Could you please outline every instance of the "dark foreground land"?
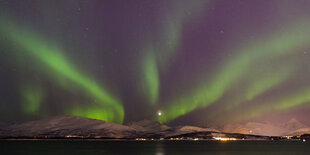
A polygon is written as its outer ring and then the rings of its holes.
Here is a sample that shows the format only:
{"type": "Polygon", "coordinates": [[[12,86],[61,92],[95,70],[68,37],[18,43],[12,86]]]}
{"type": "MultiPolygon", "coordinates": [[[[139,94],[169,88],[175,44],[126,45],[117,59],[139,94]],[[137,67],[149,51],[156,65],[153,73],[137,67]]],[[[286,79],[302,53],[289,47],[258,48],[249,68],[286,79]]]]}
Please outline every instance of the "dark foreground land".
{"type": "Polygon", "coordinates": [[[97,140],[0,140],[0,146],[1,154],[27,154],[31,155],[38,154],[86,154],[90,155],[95,154],[141,154],[145,155],[152,154],[160,155],[167,154],[223,154],[271,154],[310,154],[310,142],[292,141],[216,141],[136,141],[114,140],[103,140],[105,141],[97,140]]]}

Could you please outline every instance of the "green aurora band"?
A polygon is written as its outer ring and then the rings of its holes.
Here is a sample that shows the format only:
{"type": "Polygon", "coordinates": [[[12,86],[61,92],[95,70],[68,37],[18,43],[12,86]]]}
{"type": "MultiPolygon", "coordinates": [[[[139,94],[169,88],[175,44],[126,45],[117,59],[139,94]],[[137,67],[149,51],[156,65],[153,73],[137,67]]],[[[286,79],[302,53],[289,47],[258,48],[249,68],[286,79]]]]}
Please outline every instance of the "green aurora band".
{"type": "Polygon", "coordinates": [[[159,86],[160,86],[159,82],[159,78],[156,61],[154,56],[153,53],[154,52],[148,52],[148,54],[144,60],[143,65],[143,70],[144,76],[143,74],[144,80],[144,86],[145,86],[143,90],[144,90],[145,96],[148,96],[149,100],[151,104],[155,104],[157,102],[159,91],[159,86]]]}
{"type": "Polygon", "coordinates": [[[246,100],[249,101],[262,94],[268,90],[283,83],[290,78],[293,72],[293,67],[291,66],[286,66],[289,67],[284,69],[285,70],[280,70],[284,68],[278,68],[280,69],[276,72],[270,73],[259,78],[250,85],[246,92],[246,100]]]}
{"type": "Polygon", "coordinates": [[[264,114],[271,112],[281,111],[282,112],[287,110],[291,110],[291,108],[300,108],[300,107],[305,105],[305,104],[310,102],[310,91],[309,89],[304,91],[296,93],[296,94],[285,96],[284,98],[278,99],[271,101],[270,100],[266,107],[266,105],[262,106],[256,106],[251,109],[247,109],[247,111],[245,112],[240,112],[229,119],[231,119],[231,121],[238,122],[253,118],[255,118],[263,115],[264,114]]]}
{"type": "MultiPolygon", "coordinates": [[[[178,98],[170,101],[167,107],[162,110],[163,116],[158,117],[158,121],[162,123],[168,122],[188,113],[193,111],[198,108],[206,107],[216,102],[237,82],[241,80],[245,73],[256,69],[258,63],[268,58],[276,58],[279,56],[292,53],[297,49],[307,45],[309,43],[310,35],[310,22],[302,21],[292,26],[287,27],[283,29],[279,29],[278,33],[273,34],[270,36],[266,36],[256,42],[250,43],[245,47],[241,48],[236,56],[229,60],[227,62],[212,79],[211,81],[206,84],[205,82],[201,82],[199,86],[195,90],[184,97],[178,98]]],[[[264,91],[280,82],[281,77],[274,79],[267,79],[264,81],[259,81],[267,85],[258,88],[254,85],[249,91],[253,91],[247,94],[248,98],[253,98],[264,91]]]]}
{"type": "MultiPolygon", "coordinates": [[[[264,64],[259,64],[263,70],[256,70],[253,72],[259,72],[250,76],[249,81],[243,80],[243,85],[245,85],[245,88],[239,88],[238,92],[232,94],[225,100],[221,100],[221,103],[225,103],[221,109],[215,110],[212,111],[208,114],[210,118],[217,119],[221,118],[223,114],[232,113],[238,110],[242,104],[246,106],[252,103],[256,99],[260,97],[260,95],[268,94],[269,90],[275,89],[281,86],[286,82],[292,79],[295,73],[295,69],[301,65],[298,61],[299,60],[295,60],[291,62],[286,62],[284,63],[280,61],[277,65],[273,65],[271,69],[267,62],[264,62],[264,64]]],[[[230,119],[228,118],[225,117],[225,119],[230,119]]],[[[220,120],[223,122],[224,120],[220,120]]],[[[273,61],[275,60],[270,60],[273,61]]]]}
{"type": "MultiPolygon", "coordinates": [[[[269,90],[278,86],[279,86],[293,77],[295,71],[294,69],[298,67],[298,60],[295,60],[295,61],[283,63],[284,62],[279,61],[279,63],[271,68],[265,60],[262,64],[258,64],[256,65],[263,69],[261,70],[257,69],[251,71],[256,73],[252,74],[254,73],[246,73],[251,75],[251,77],[246,77],[249,79],[246,79],[242,80],[246,86],[244,90],[239,92],[236,99],[231,99],[228,101],[226,101],[230,103],[224,109],[227,111],[234,109],[232,108],[237,108],[241,104],[246,103],[251,101],[257,97],[265,93],[269,90]]],[[[272,59],[268,61],[276,61],[272,59]]]]}
{"type": "MultiPolygon", "coordinates": [[[[194,15],[198,15],[205,7],[210,1],[203,0],[191,1],[184,0],[182,1],[177,1],[169,11],[163,10],[164,14],[163,21],[164,25],[162,27],[162,38],[158,44],[151,43],[152,46],[148,46],[144,49],[143,53],[145,53],[142,59],[143,63],[142,75],[144,78],[142,85],[144,95],[148,97],[149,101],[152,105],[156,103],[159,97],[160,85],[159,71],[164,72],[165,68],[167,68],[167,65],[172,58],[178,50],[181,42],[182,36],[183,25],[187,23],[194,15]]],[[[151,41],[154,42],[154,40],[151,41]]]]}
{"type": "Polygon", "coordinates": [[[84,116],[85,117],[104,120],[110,122],[122,123],[124,118],[124,110],[122,105],[120,101],[116,99],[111,95],[104,89],[98,86],[98,84],[91,79],[85,76],[81,73],[66,59],[61,50],[48,44],[49,43],[44,42],[44,39],[35,34],[27,30],[23,30],[12,23],[8,20],[0,19],[0,31],[1,35],[6,37],[10,41],[15,43],[22,48],[24,52],[27,52],[41,62],[44,66],[48,68],[55,73],[55,76],[66,78],[66,79],[79,86],[88,94],[100,101],[98,104],[92,106],[82,107],[77,107],[72,109],[70,113],[74,115],[84,116]]]}

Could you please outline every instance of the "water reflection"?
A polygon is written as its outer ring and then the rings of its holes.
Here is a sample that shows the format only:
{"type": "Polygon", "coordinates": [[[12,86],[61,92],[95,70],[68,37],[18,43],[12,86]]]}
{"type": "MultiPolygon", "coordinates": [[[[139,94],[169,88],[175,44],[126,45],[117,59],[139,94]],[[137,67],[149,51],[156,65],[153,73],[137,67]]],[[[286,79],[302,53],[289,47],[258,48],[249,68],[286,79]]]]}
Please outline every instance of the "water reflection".
{"type": "Polygon", "coordinates": [[[267,154],[308,154],[310,151],[310,143],[298,141],[224,141],[226,142],[218,141],[110,141],[76,140],[61,140],[23,141],[0,141],[0,146],[1,154],[89,154],[93,155],[110,154],[121,154],[119,155],[128,154],[158,155],[173,154],[188,154],[192,155],[201,154],[267,154]]]}
{"type": "Polygon", "coordinates": [[[160,141],[156,143],[156,155],[164,155],[165,154],[165,150],[162,142],[160,141]]]}

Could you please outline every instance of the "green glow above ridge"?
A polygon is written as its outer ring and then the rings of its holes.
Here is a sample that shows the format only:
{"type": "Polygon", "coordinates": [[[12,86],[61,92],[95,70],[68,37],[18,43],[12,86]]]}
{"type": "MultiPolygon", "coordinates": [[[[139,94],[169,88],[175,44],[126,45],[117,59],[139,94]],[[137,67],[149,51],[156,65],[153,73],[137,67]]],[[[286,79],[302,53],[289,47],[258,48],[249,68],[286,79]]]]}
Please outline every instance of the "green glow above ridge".
{"type": "MultiPolygon", "coordinates": [[[[240,81],[245,74],[252,70],[256,69],[258,63],[267,58],[272,59],[279,57],[277,56],[288,54],[293,52],[297,49],[307,45],[310,38],[310,23],[308,22],[302,21],[293,26],[287,27],[269,36],[265,36],[256,42],[250,44],[246,44],[247,46],[240,49],[234,57],[229,59],[225,65],[219,69],[217,73],[213,76],[212,80],[208,82],[204,82],[204,80],[200,80],[201,82],[195,89],[194,91],[188,93],[182,97],[170,100],[169,105],[162,109],[164,115],[158,117],[158,121],[162,123],[168,122],[192,111],[198,108],[206,107],[217,101],[235,84],[240,81]]],[[[270,78],[259,82],[266,86],[258,86],[254,84],[252,88],[251,93],[247,94],[249,98],[254,97],[282,80],[279,80],[270,78]]]]}
{"type": "MultiPolygon", "coordinates": [[[[112,109],[108,108],[101,107],[97,105],[88,105],[83,107],[77,106],[71,109],[70,112],[71,115],[87,117],[87,118],[98,119],[107,121],[108,120],[117,120],[120,118],[117,118],[118,116],[111,114],[111,110],[112,109]],[[100,119],[103,118],[105,119],[100,119]]],[[[118,123],[120,123],[119,121],[118,123]]]]}
{"type": "Polygon", "coordinates": [[[22,109],[24,113],[33,115],[37,113],[40,109],[40,107],[42,104],[44,96],[42,90],[38,89],[24,88],[22,90],[21,88],[22,102],[22,109]]]}
{"type": "Polygon", "coordinates": [[[105,120],[109,122],[113,122],[122,123],[124,116],[124,110],[122,105],[119,100],[116,99],[103,88],[98,85],[95,81],[87,77],[76,69],[65,57],[62,50],[50,45],[49,43],[44,42],[44,39],[35,34],[30,32],[31,31],[24,30],[6,20],[1,19],[0,22],[0,33],[6,37],[10,41],[16,43],[32,56],[41,62],[43,66],[47,68],[55,74],[55,80],[57,76],[58,77],[63,77],[75,84],[79,86],[88,94],[100,101],[99,104],[96,105],[97,109],[101,109],[106,114],[99,115],[99,110],[96,110],[96,114],[93,115],[88,112],[86,113],[82,113],[72,112],[72,114],[97,119],[105,120]]]}

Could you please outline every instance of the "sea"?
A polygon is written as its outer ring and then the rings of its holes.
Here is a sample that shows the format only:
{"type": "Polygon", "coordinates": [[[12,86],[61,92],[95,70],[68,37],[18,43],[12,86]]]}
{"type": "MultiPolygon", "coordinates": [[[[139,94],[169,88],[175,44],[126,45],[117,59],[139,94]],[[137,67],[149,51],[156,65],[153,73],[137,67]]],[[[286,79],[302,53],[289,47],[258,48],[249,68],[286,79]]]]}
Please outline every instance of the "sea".
{"type": "Polygon", "coordinates": [[[0,154],[17,155],[55,155],[59,154],[64,155],[77,155],[81,154],[88,155],[112,155],[116,154],[125,155],[129,154],[150,155],[167,155],[165,154],[180,155],[186,154],[193,155],[205,154],[234,155],[239,155],[243,154],[250,155],[254,154],[261,155],[269,154],[276,155],[293,154],[291,155],[306,154],[310,155],[310,142],[292,141],[200,141],[202,140],[194,141],[173,141],[169,140],[153,141],[136,141],[114,140],[0,140],[0,154]]]}

